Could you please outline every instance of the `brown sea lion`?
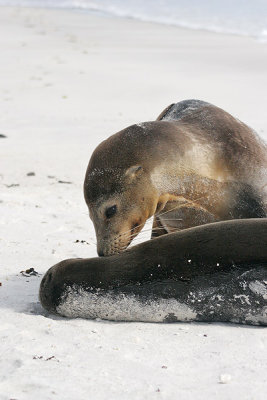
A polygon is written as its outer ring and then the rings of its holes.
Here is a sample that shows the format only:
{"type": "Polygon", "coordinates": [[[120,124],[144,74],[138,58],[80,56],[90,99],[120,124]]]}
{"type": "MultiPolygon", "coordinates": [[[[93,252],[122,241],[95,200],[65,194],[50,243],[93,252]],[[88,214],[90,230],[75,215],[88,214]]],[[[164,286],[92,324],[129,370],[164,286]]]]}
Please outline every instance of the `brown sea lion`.
{"type": "Polygon", "coordinates": [[[152,237],[203,224],[224,220],[244,218],[266,218],[267,208],[267,147],[252,129],[220,108],[200,100],[187,100],[168,106],[154,122],[146,122],[133,125],[113,135],[99,145],[93,153],[88,166],[84,183],[84,195],[96,233],[98,254],[106,256],[122,252],[143,227],[147,219],[154,216],[152,237]]]}

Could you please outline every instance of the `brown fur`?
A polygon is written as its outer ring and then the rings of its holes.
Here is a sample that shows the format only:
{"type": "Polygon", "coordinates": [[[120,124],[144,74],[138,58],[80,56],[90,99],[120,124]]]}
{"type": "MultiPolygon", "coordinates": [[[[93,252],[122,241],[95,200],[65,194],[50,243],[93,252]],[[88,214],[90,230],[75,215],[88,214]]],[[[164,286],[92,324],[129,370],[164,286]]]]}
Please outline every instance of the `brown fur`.
{"type": "Polygon", "coordinates": [[[148,122],[131,126],[113,135],[98,146],[91,157],[86,174],[84,185],[85,198],[95,227],[98,245],[99,255],[109,255],[123,251],[140,231],[148,218],[154,215],[153,237],[181,229],[216,221],[238,218],[266,217],[266,177],[267,165],[266,146],[250,128],[219,108],[200,101],[195,110],[179,113],[176,117],[171,116],[172,111],[184,102],[166,108],[155,122],[148,122]],[[106,218],[105,211],[114,205],[118,206],[116,214],[110,218],[106,218]]]}

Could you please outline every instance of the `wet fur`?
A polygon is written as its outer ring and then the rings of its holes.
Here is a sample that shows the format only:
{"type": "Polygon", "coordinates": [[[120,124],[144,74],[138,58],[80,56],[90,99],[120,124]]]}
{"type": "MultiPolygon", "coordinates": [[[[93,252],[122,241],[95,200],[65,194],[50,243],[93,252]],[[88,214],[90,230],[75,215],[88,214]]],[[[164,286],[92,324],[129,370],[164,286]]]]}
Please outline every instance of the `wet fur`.
{"type": "Polygon", "coordinates": [[[88,259],[73,259],[63,261],[49,269],[43,278],[40,287],[40,300],[44,308],[51,312],[69,317],[102,318],[107,319],[158,322],[169,322],[183,320],[235,322],[267,325],[266,297],[267,293],[267,219],[248,219],[221,222],[203,225],[160,237],[133,247],[118,255],[88,259]]]}

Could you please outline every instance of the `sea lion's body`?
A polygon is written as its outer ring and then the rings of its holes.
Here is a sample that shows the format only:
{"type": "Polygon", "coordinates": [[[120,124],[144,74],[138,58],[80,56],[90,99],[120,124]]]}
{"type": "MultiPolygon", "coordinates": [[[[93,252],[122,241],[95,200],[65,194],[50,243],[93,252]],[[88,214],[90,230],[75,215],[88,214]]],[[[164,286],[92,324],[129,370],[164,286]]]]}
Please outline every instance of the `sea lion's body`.
{"type": "Polygon", "coordinates": [[[134,125],[112,136],[97,147],[90,160],[84,183],[84,194],[96,231],[99,255],[111,255],[107,257],[88,259],[66,260],[54,266],[45,275],[40,286],[40,301],[47,310],[64,316],[96,318],[130,321],[223,321],[267,325],[267,264],[266,171],[267,167],[266,146],[251,129],[224,111],[205,102],[191,100],[172,105],[162,112],[157,121],[134,125]],[[123,252],[137,233],[141,230],[147,219],[154,215],[153,237],[161,236],[123,252]]]}
{"type": "Polygon", "coordinates": [[[221,109],[208,103],[197,100],[188,100],[170,106],[162,112],[157,121],[134,125],[119,132],[103,142],[96,148],[89,163],[84,184],[84,193],[96,231],[99,255],[109,255],[123,251],[142,228],[146,220],[154,215],[152,237],[207,223],[229,219],[266,217],[267,207],[267,155],[266,146],[253,130],[221,109]],[[107,219],[105,212],[116,205],[116,213],[107,219]]]}
{"type": "Polygon", "coordinates": [[[50,312],[69,317],[100,318],[114,320],[158,322],[183,321],[217,321],[267,325],[267,219],[248,219],[221,222],[203,225],[160,237],[133,247],[120,254],[101,258],[65,260],[49,269],[43,278],[40,289],[40,299],[43,306],[50,312]]]}

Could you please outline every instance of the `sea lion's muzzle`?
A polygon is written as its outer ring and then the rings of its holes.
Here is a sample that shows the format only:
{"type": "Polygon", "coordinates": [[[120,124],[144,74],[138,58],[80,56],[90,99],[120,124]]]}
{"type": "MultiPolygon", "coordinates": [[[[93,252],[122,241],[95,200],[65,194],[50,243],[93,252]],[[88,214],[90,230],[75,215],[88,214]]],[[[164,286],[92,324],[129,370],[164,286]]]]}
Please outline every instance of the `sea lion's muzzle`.
{"type": "Polygon", "coordinates": [[[104,237],[101,235],[97,235],[97,252],[100,257],[104,256],[108,256],[121,253],[127,248],[143,227],[145,222],[141,223],[135,221],[135,222],[131,224],[131,228],[119,233],[114,234],[110,234],[109,236],[105,235],[104,237]]]}
{"type": "Polygon", "coordinates": [[[131,242],[131,238],[125,237],[123,238],[124,235],[119,235],[116,237],[108,239],[100,240],[97,241],[97,252],[99,257],[108,256],[115,255],[113,254],[118,254],[125,250],[131,242]]]}

